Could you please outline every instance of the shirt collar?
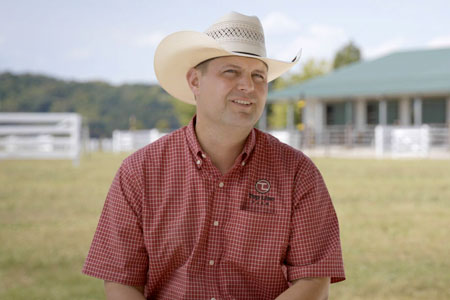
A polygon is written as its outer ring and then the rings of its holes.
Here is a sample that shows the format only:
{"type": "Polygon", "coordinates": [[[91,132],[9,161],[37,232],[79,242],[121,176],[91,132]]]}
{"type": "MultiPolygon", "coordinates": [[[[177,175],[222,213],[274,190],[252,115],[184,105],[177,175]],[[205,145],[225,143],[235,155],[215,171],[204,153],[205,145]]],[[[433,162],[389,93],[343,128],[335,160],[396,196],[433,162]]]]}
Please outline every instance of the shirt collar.
{"type": "Polygon", "coordinates": [[[188,145],[191,151],[197,156],[202,154],[203,153],[197,138],[195,131],[196,116],[194,115],[190,122],[186,128],[186,136],[188,145]]]}
{"type": "Polygon", "coordinates": [[[250,156],[254,149],[256,142],[256,130],[253,128],[248,136],[244,146],[243,150],[241,154],[241,160],[242,162],[246,162],[250,156]]]}
{"type": "MultiPolygon", "coordinates": [[[[188,146],[192,153],[197,157],[202,157],[204,154],[198,141],[195,131],[196,116],[194,116],[186,128],[185,134],[187,139],[188,146]]],[[[250,156],[255,147],[256,141],[256,131],[253,127],[244,145],[243,151],[241,153],[238,158],[240,158],[242,162],[246,161],[250,156]]]]}

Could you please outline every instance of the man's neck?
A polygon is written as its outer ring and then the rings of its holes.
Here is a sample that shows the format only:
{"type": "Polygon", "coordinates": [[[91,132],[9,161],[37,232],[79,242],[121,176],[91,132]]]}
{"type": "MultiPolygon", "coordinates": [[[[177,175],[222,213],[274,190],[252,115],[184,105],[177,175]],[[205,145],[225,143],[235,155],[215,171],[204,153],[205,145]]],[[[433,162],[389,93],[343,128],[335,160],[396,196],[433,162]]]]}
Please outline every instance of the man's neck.
{"type": "Polygon", "coordinates": [[[196,135],[201,147],[210,158],[212,162],[220,171],[223,174],[227,173],[232,167],[236,159],[242,151],[244,147],[247,138],[252,129],[253,128],[242,128],[236,127],[230,128],[217,125],[213,128],[210,126],[203,126],[202,122],[197,120],[195,127],[196,135]]]}

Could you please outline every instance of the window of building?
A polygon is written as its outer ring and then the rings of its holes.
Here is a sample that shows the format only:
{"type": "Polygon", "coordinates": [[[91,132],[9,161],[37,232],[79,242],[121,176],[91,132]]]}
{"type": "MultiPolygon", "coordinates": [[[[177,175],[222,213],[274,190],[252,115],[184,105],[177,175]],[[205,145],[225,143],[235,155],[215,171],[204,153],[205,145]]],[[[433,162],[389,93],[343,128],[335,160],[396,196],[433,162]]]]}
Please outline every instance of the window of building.
{"type": "Polygon", "coordinates": [[[446,124],[446,106],[447,104],[445,98],[426,98],[422,100],[422,124],[446,124]]]}
{"type": "Polygon", "coordinates": [[[329,125],[343,125],[347,124],[346,119],[349,118],[345,115],[349,113],[345,111],[348,110],[348,106],[349,104],[345,102],[339,102],[337,103],[327,103],[326,106],[326,124],[329,125]]]}
{"type": "Polygon", "coordinates": [[[367,114],[367,124],[370,125],[378,125],[379,123],[379,102],[377,101],[368,101],[367,104],[366,108],[367,114]]]}
{"type": "Polygon", "coordinates": [[[390,125],[395,125],[399,124],[399,101],[397,100],[391,100],[387,101],[387,124],[390,125]]]}

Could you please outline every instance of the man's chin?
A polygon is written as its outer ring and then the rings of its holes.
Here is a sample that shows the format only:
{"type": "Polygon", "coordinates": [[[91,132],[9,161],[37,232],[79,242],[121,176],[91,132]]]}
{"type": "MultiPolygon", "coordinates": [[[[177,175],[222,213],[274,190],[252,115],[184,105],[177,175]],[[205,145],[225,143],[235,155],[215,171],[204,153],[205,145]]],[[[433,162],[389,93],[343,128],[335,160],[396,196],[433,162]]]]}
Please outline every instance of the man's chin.
{"type": "Polygon", "coordinates": [[[240,113],[228,119],[226,123],[231,126],[241,128],[248,128],[250,129],[254,127],[257,122],[257,120],[254,115],[244,114],[245,113],[240,113]]]}

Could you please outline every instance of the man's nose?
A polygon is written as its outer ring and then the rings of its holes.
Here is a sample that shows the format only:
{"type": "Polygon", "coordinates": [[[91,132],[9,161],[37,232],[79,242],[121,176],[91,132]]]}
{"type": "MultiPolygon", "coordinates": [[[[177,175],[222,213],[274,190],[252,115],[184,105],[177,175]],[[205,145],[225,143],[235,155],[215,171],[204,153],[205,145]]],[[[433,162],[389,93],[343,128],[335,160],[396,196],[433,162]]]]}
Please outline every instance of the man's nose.
{"type": "Polygon", "coordinates": [[[246,92],[250,92],[254,90],[254,84],[253,79],[251,74],[242,74],[239,79],[238,86],[239,90],[246,92]]]}

